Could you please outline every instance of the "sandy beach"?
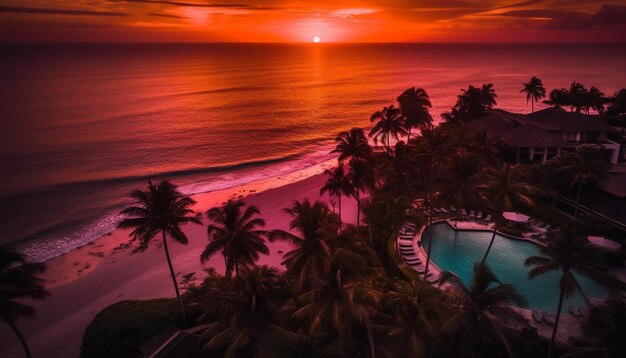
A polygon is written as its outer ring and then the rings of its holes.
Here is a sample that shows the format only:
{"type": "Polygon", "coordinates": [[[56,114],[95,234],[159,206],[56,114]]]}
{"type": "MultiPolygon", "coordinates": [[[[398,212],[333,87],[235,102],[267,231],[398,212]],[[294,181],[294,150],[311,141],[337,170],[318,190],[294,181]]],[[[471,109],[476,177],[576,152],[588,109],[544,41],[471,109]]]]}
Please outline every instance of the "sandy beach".
{"type": "MultiPolygon", "coordinates": [[[[32,303],[36,310],[34,317],[18,321],[35,357],[78,357],[84,329],[99,311],[116,302],[129,299],[145,299],[174,296],[163,249],[156,239],[145,252],[133,254],[128,242],[128,230],[117,230],[81,248],[47,262],[47,270],[44,276],[51,294],[47,300],[32,303]]],[[[179,282],[190,276],[189,282],[201,281],[204,276],[203,268],[212,267],[222,274],[224,270],[223,258],[217,254],[202,266],[199,257],[207,242],[206,227],[207,221],[205,213],[207,209],[221,205],[229,199],[245,199],[246,204],[257,206],[266,222],[266,229],[288,229],[290,217],[282,211],[294,200],[308,198],[312,200],[328,200],[327,195],[320,198],[319,190],[325,180],[323,169],[330,167],[333,163],[325,163],[306,170],[229,189],[193,196],[198,203],[194,209],[202,213],[203,226],[189,225],[183,228],[189,239],[189,245],[170,244],[170,251],[179,282]]],[[[23,353],[17,339],[6,325],[0,325],[0,357],[22,357],[23,353]]],[[[268,243],[270,255],[263,255],[257,263],[279,267],[283,253],[291,249],[289,244],[284,242],[268,243]]],[[[356,204],[353,199],[343,198],[343,222],[354,223],[356,218],[356,204]]]]}

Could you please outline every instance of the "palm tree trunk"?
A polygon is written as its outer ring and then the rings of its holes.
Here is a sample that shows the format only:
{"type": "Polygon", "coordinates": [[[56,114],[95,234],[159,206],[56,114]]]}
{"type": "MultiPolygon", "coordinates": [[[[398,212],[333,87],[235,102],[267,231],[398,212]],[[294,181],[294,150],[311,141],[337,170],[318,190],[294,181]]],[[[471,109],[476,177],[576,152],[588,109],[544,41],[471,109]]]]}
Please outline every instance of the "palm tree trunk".
{"type": "Polygon", "coordinates": [[[357,189],[355,195],[357,203],[357,229],[361,228],[360,227],[360,218],[361,206],[359,189],[357,189]]]}
{"type": "Polygon", "coordinates": [[[375,349],[373,336],[372,331],[370,324],[366,324],[366,328],[368,337],[368,341],[370,349],[370,354],[371,358],[375,358],[375,349]]]}
{"type": "Polygon", "coordinates": [[[425,267],[423,280],[422,284],[420,288],[419,295],[421,295],[421,293],[427,281],[427,277],[429,269],[431,256],[432,246],[433,246],[432,239],[432,214],[429,209],[428,229],[429,231],[428,237],[429,241],[429,247],[427,251],[427,255],[425,267]]]}
{"type": "Polygon", "coordinates": [[[407,145],[409,141],[411,136],[411,131],[412,127],[410,125],[408,129],[407,140],[407,145]]]}
{"type": "Polygon", "coordinates": [[[173,267],[171,261],[167,244],[165,232],[166,231],[162,230],[163,241],[163,245],[166,255],[167,261],[169,268],[175,291],[180,308],[182,316],[183,324],[183,329],[188,327],[186,314],[185,311],[182,299],[180,295],[178,286],[173,267]]]}
{"type": "Polygon", "coordinates": [[[577,191],[576,195],[574,211],[574,216],[576,219],[578,212],[579,204],[582,182],[579,182],[577,187],[577,191]]]}
{"type": "Polygon", "coordinates": [[[24,350],[24,352],[27,358],[31,358],[32,356],[30,352],[29,348],[25,339],[21,332],[12,320],[6,320],[7,323],[11,328],[17,336],[24,350]]]}
{"type": "Polygon", "coordinates": [[[494,227],[494,229],[493,234],[487,249],[483,258],[481,262],[482,265],[485,265],[486,260],[490,251],[495,240],[495,237],[497,233],[498,226],[497,223],[494,227]]]}
{"type": "Polygon", "coordinates": [[[559,301],[556,318],[549,346],[548,357],[549,358],[553,357],[552,356],[553,348],[556,338],[557,331],[564,298],[565,292],[562,288],[560,291],[559,301]]]}
{"type": "Polygon", "coordinates": [[[239,267],[238,262],[235,262],[235,270],[236,278],[238,281],[239,277],[239,267]]]}
{"type": "Polygon", "coordinates": [[[339,217],[338,215],[339,223],[339,233],[341,236],[342,230],[342,219],[341,217],[342,213],[341,196],[342,196],[341,193],[338,196],[338,203],[339,217]]]}

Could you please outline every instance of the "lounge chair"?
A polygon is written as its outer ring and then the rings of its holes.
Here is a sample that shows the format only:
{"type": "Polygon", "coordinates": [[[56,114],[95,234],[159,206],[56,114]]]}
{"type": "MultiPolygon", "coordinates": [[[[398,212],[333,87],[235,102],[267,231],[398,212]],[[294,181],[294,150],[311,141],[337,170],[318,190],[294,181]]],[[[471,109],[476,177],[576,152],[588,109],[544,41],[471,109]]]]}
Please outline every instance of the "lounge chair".
{"type": "Polygon", "coordinates": [[[453,206],[451,206],[450,209],[451,211],[455,212],[458,210],[453,206]]]}
{"type": "Polygon", "coordinates": [[[482,211],[480,211],[476,214],[476,218],[478,219],[481,219],[483,214],[482,211]]]}
{"type": "Polygon", "coordinates": [[[461,208],[461,212],[463,217],[467,217],[468,215],[467,210],[463,208],[462,210],[461,208]]]}
{"type": "Polygon", "coordinates": [[[408,227],[414,229],[416,228],[416,225],[412,223],[408,222],[405,222],[403,225],[403,226],[408,227]]]}
{"type": "Polygon", "coordinates": [[[446,213],[447,215],[448,211],[448,210],[442,207],[441,209],[440,207],[440,211],[443,213],[446,213]]]}
{"type": "Polygon", "coordinates": [[[547,224],[546,225],[543,229],[545,230],[549,230],[552,226],[553,225],[547,224]]]}
{"type": "Polygon", "coordinates": [[[470,210],[469,218],[470,216],[470,218],[474,218],[475,216],[475,214],[474,210],[470,210]]]}
{"type": "Polygon", "coordinates": [[[487,214],[484,220],[486,221],[490,221],[492,217],[492,216],[491,214],[487,214]]]}
{"type": "Polygon", "coordinates": [[[532,315],[531,313],[533,320],[537,323],[541,323],[543,322],[543,318],[542,314],[537,311],[532,311],[532,315]]]}
{"type": "Polygon", "coordinates": [[[399,246],[402,248],[411,248],[413,247],[412,243],[408,243],[404,244],[401,243],[399,246]]]}
{"type": "Polygon", "coordinates": [[[427,282],[431,284],[437,283],[441,278],[439,277],[434,277],[432,278],[427,278],[427,282]]]}

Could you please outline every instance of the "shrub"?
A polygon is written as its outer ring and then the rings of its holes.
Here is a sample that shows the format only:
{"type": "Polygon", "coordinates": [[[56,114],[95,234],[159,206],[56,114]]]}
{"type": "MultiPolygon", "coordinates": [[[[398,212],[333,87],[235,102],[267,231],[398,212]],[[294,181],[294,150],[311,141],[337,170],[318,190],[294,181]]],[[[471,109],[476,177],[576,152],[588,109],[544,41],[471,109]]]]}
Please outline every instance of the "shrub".
{"type": "Polygon", "coordinates": [[[141,347],[152,337],[166,328],[174,326],[177,322],[179,314],[177,303],[175,299],[154,299],[152,300],[131,300],[119,302],[105,308],[97,315],[85,330],[81,347],[81,357],[85,358],[106,357],[142,357],[141,347]]]}

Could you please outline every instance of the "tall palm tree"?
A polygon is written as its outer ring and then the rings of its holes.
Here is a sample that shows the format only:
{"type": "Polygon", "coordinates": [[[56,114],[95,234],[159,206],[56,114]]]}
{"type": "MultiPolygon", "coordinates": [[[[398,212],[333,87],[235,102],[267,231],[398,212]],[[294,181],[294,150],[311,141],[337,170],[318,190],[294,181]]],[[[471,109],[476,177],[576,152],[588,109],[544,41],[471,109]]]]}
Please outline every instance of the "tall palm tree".
{"type": "Polygon", "coordinates": [[[248,206],[242,213],[242,209],[245,205],[243,201],[235,202],[230,199],[225,206],[220,208],[216,207],[209,210],[206,215],[213,223],[208,226],[207,231],[210,242],[200,256],[203,263],[220,250],[224,257],[226,270],[225,274],[230,277],[234,269],[237,279],[239,275],[240,266],[247,267],[252,266],[259,258],[259,254],[269,254],[269,250],[262,237],[266,232],[256,228],[265,226],[265,220],[254,216],[261,213],[256,206],[248,206]]]}
{"type": "Polygon", "coordinates": [[[375,112],[370,118],[371,122],[376,122],[376,123],[369,133],[369,136],[374,138],[374,142],[377,143],[379,138],[386,144],[387,152],[391,151],[390,140],[393,137],[397,142],[399,135],[403,136],[407,135],[402,116],[400,110],[392,105],[388,107],[384,107],[383,110],[375,112]]]}
{"type": "Polygon", "coordinates": [[[349,176],[345,173],[343,164],[340,164],[332,170],[328,169],[324,172],[328,178],[325,184],[320,190],[320,196],[326,192],[337,197],[338,201],[338,209],[339,231],[340,235],[342,231],[342,223],[341,219],[342,211],[342,196],[348,196],[353,194],[353,190],[349,176]]]}
{"type": "Polygon", "coordinates": [[[586,93],[586,97],[585,106],[584,106],[586,114],[589,114],[590,109],[595,110],[598,114],[602,115],[605,109],[604,105],[606,101],[604,93],[594,86],[592,86],[586,93]]]}
{"type": "Polygon", "coordinates": [[[556,159],[557,172],[565,175],[569,180],[572,186],[576,186],[576,193],[574,213],[575,218],[578,214],[581,190],[582,186],[588,184],[595,184],[607,176],[610,168],[610,164],[604,160],[600,158],[600,147],[587,144],[578,146],[575,152],[564,153],[556,159]]]}
{"type": "Polygon", "coordinates": [[[184,327],[187,327],[187,319],[182,299],[180,295],[175,273],[172,264],[167,244],[166,235],[175,241],[184,244],[188,243],[187,237],[181,229],[181,225],[189,223],[202,224],[199,219],[191,215],[195,212],[191,208],[196,202],[192,198],[182,195],[171,182],[164,180],[156,184],[149,181],[146,191],[136,190],[130,193],[130,197],[135,200],[135,204],[121,211],[126,218],[119,224],[119,228],[133,229],[130,234],[132,241],[139,241],[139,245],[134,251],[144,251],[150,242],[157,234],[161,233],[164,251],[180,308],[184,327]]]}
{"type": "Polygon", "coordinates": [[[352,188],[352,192],[357,202],[357,228],[360,227],[360,216],[362,209],[362,203],[360,193],[367,190],[374,188],[375,184],[375,174],[373,169],[367,161],[363,160],[352,160],[350,164],[349,179],[352,188]]]}
{"type": "Polygon", "coordinates": [[[587,89],[580,83],[576,82],[572,82],[569,89],[568,94],[568,105],[570,105],[571,111],[575,110],[578,114],[581,112],[585,105],[587,94],[587,89]]]}
{"type": "MultiPolygon", "coordinates": [[[[484,183],[481,187],[488,200],[500,215],[505,211],[512,210],[522,207],[530,207],[534,202],[533,197],[537,195],[539,191],[536,187],[529,183],[529,179],[528,174],[521,164],[511,165],[506,163],[501,166],[485,170],[483,178],[484,183]]],[[[497,217],[491,240],[481,262],[485,264],[488,255],[494,242],[497,231],[502,218],[497,217]]]]}
{"type": "Polygon", "coordinates": [[[228,291],[217,293],[218,299],[211,301],[218,304],[235,308],[232,313],[227,319],[209,323],[203,335],[208,340],[203,348],[220,356],[229,358],[242,357],[274,357],[277,349],[286,341],[295,339],[296,335],[285,328],[282,322],[280,308],[272,302],[272,296],[276,288],[279,277],[276,269],[265,266],[251,268],[245,266],[241,276],[228,291]]]}
{"type": "Polygon", "coordinates": [[[473,270],[473,275],[471,283],[468,288],[456,274],[448,272],[443,275],[456,287],[452,294],[453,305],[458,310],[444,326],[444,330],[449,330],[457,337],[466,337],[460,348],[463,352],[476,352],[480,357],[486,354],[488,348],[485,343],[485,338],[497,340],[507,352],[510,357],[521,355],[517,347],[512,344],[512,340],[516,338],[514,332],[506,327],[506,323],[513,323],[519,326],[528,326],[528,322],[512,308],[511,303],[522,307],[527,303],[512,285],[501,283],[487,265],[480,263],[475,263],[473,270]]]}
{"type": "Polygon", "coordinates": [[[289,227],[298,231],[300,236],[281,230],[275,230],[270,233],[270,241],[283,240],[290,242],[296,248],[285,254],[282,262],[287,268],[286,275],[295,278],[294,288],[296,292],[301,292],[305,289],[312,287],[324,276],[331,253],[328,240],[336,236],[337,232],[337,219],[324,204],[318,201],[313,204],[306,198],[303,202],[295,200],[291,206],[284,211],[293,217],[289,227]]]}
{"type": "Polygon", "coordinates": [[[354,127],[349,131],[342,131],[336,138],[337,145],[335,149],[330,152],[339,154],[338,161],[342,163],[348,160],[356,159],[369,160],[371,159],[372,149],[367,140],[366,136],[361,128],[354,127]]]}
{"type": "Polygon", "coordinates": [[[541,99],[546,97],[546,91],[543,85],[541,80],[534,75],[529,82],[523,84],[523,88],[519,93],[526,93],[527,104],[530,100],[532,107],[532,112],[534,112],[534,103],[539,101],[541,99]]]}
{"type": "Polygon", "coordinates": [[[547,241],[547,245],[541,247],[541,255],[528,257],[524,265],[533,267],[529,272],[529,278],[533,278],[551,271],[558,271],[563,272],[559,281],[560,294],[555,322],[550,342],[548,357],[551,357],[559,323],[564,298],[569,297],[578,291],[586,297],[573,271],[579,271],[591,277],[600,284],[612,290],[623,289],[625,283],[606,273],[602,266],[603,260],[598,250],[588,243],[585,236],[577,233],[573,225],[554,235],[547,241]]]}
{"type": "Polygon", "coordinates": [[[5,321],[17,336],[22,346],[27,357],[30,358],[31,354],[25,338],[16,325],[16,320],[21,317],[33,316],[34,312],[33,307],[16,300],[27,299],[32,299],[41,300],[47,297],[49,293],[44,288],[44,280],[37,275],[45,270],[44,264],[32,263],[27,263],[23,254],[8,246],[0,246],[0,318],[5,321]]]}
{"type": "Polygon", "coordinates": [[[403,92],[397,99],[404,119],[404,126],[407,131],[408,140],[410,140],[412,129],[430,126],[432,123],[433,119],[429,112],[429,110],[432,106],[428,95],[425,90],[421,88],[411,87],[403,92]]]}
{"type": "Polygon", "coordinates": [[[493,84],[489,83],[487,84],[483,84],[481,88],[481,90],[483,98],[483,105],[485,109],[489,109],[493,108],[493,106],[497,105],[496,99],[494,98],[498,97],[493,86],[493,84]]]}
{"type": "MultiPolygon", "coordinates": [[[[424,194],[424,200],[428,213],[428,225],[432,225],[432,200],[431,196],[435,192],[434,185],[440,166],[445,162],[453,149],[449,134],[442,126],[432,127],[422,129],[422,133],[420,137],[416,138],[415,143],[417,150],[417,156],[422,162],[424,166],[423,174],[425,187],[424,194]]],[[[428,249],[423,282],[425,283],[430,264],[431,248],[431,244],[428,249]]],[[[432,235],[432,230],[429,230],[429,235],[432,235]]]]}

